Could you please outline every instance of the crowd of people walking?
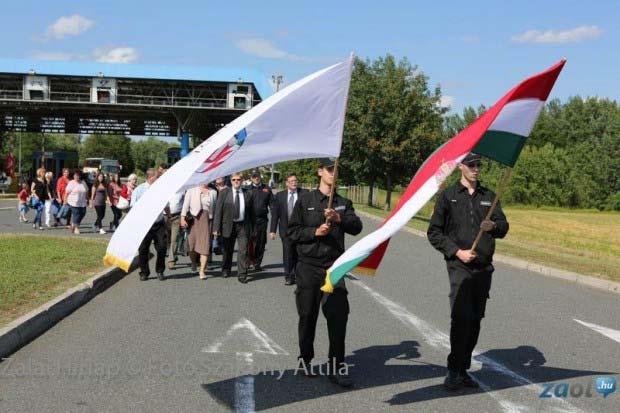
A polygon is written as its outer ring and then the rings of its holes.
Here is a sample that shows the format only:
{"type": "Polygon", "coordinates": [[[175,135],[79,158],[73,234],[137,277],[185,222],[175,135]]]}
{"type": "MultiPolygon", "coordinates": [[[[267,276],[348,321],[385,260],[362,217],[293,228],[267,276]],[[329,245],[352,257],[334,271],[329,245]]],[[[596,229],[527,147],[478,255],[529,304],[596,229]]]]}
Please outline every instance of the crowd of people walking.
{"type": "Polygon", "coordinates": [[[122,184],[118,174],[111,174],[107,176],[101,172],[95,175],[93,183],[89,183],[79,169],[71,171],[67,168],[63,169],[60,177],[56,180],[52,171],[47,171],[40,167],[31,183],[21,182],[18,197],[19,223],[29,223],[28,212],[34,210],[33,229],[42,230],[48,228],[65,226],[71,233],[80,234],[80,227],[89,207],[95,211],[96,219],[92,229],[99,234],[103,234],[107,232],[103,224],[107,207],[111,210],[111,218],[108,229],[112,231],[117,228],[122,218],[123,212],[129,210],[132,193],[137,186],[137,175],[133,174],[129,175],[126,183],[122,184]]]}
{"type": "MultiPolygon", "coordinates": [[[[192,272],[205,279],[214,255],[222,255],[220,275],[226,278],[232,275],[233,258],[236,250],[237,278],[242,283],[247,283],[249,272],[261,272],[267,239],[275,240],[278,234],[282,240],[285,284],[290,285],[295,283],[296,250],[287,235],[288,220],[297,199],[304,190],[297,188],[297,178],[294,173],[286,177],[286,188],[275,195],[272,189],[263,182],[259,170],[253,170],[247,182],[241,172],[174,194],[145,237],[139,250],[142,263],[140,274],[141,280],[149,277],[148,259],[150,246],[154,243],[157,254],[155,269],[159,278],[163,280],[166,267],[171,271],[177,265],[180,254],[188,255],[192,272]]],[[[83,221],[89,209],[94,211],[92,232],[104,234],[117,228],[123,217],[155,181],[169,168],[167,164],[146,171],[146,181],[138,186],[138,176],[131,173],[123,184],[118,174],[98,173],[88,181],[80,170],[63,169],[57,180],[51,172],[39,167],[31,184],[23,182],[18,197],[19,222],[29,223],[28,213],[32,209],[34,213],[33,228],[40,230],[56,227],[66,227],[72,234],[80,234],[83,221]],[[103,225],[107,215],[110,228],[103,225]]]]}

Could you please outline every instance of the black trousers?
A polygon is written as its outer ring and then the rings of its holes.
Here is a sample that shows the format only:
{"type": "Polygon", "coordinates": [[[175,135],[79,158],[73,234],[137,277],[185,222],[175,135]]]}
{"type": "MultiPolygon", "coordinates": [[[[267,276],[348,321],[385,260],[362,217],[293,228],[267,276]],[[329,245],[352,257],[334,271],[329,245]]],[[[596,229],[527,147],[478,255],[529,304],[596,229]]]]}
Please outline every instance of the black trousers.
{"type": "Polygon", "coordinates": [[[113,215],[113,219],[111,223],[110,224],[111,227],[117,228],[119,225],[120,220],[122,215],[122,211],[115,206],[113,205],[112,204],[111,208],[113,215]]]}
{"type": "Polygon", "coordinates": [[[154,223],[145,236],[139,247],[139,256],[140,274],[144,274],[148,276],[150,274],[149,263],[149,250],[152,242],[154,242],[156,253],[156,273],[163,273],[165,269],[165,259],[167,247],[167,239],[165,222],[162,220],[154,223]]]}
{"type": "Polygon", "coordinates": [[[238,245],[237,261],[238,275],[247,275],[248,236],[244,222],[234,222],[230,237],[223,237],[224,248],[222,269],[230,271],[232,266],[232,258],[234,251],[235,241],[238,245]]]}
{"type": "MultiPolygon", "coordinates": [[[[299,358],[304,360],[307,366],[314,357],[314,341],[319,310],[324,293],[320,290],[321,282],[302,282],[300,286],[299,282],[295,291],[296,299],[296,305],[299,318],[298,327],[298,332],[300,352],[299,358]]],[[[322,308],[327,324],[329,344],[328,358],[331,366],[339,367],[344,362],[346,329],[349,311],[349,305],[347,297],[348,292],[343,288],[337,288],[330,294],[322,308]]],[[[322,274],[324,279],[325,269],[314,267],[300,262],[297,266],[298,279],[308,280],[308,275],[314,279],[318,272],[322,274]]]]}
{"type": "Polygon", "coordinates": [[[103,205],[94,207],[96,212],[97,218],[94,225],[97,229],[101,229],[102,227],[102,223],[103,219],[105,216],[105,211],[106,207],[105,204],[103,205]]]}
{"type": "Polygon", "coordinates": [[[297,264],[298,258],[297,251],[295,245],[291,240],[285,236],[282,237],[283,257],[284,274],[286,278],[295,279],[295,269],[297,264]]]}
{"type": "Polygon", "coordinates": [[[261,265],[264,256],[265,248],[267,240],[267,234],[268,220],[261,220],[255,223],[254,228],[254,256],[256,265],[261,265]]]}
{"type": "Polygon", "coordinates": [[[459,262],[452,261],[447,263],[450,285],[451,324],[450,335],[451,352],[448,356],[447,363],[450,370],[462,371],[470,368],[472,353],[477,343],[480,331],[481,321],[485,314],[486,304],[491,286],[492,274],[494,270],[492,265],[479,268],[470,268],[459,262]]]}

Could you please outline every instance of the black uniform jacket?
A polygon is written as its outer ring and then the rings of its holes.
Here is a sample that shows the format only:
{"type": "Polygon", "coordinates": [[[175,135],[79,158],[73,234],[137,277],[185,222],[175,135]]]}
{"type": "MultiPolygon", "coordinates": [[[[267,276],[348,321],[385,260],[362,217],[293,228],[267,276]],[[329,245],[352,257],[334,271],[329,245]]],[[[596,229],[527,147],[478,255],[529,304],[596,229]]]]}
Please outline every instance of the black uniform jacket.
{"type": "Polygon", "coordinates": [[[273,194],[271,188],[261,183],[260,185],[256,186],[253,185],[249,188],[254,192],[253,201],[253,208],[255,219],[255,223],[263,223],[268,221],[269,210],[272,206],[273,200],[273,194]]]}
{"type": "MultiPolygon", "coordinates": [[[[458,260],[455,254],[460,249],[466,250],[470,249],[478,233],[480,226],[492,204],[495,194],[491,191],[478,183],[476,190],[471,196],[466,187],[458,182],[438,195],[434,210],[427,233],[430,243],[438,250],[443,253],[446,260],[458,260]]],[[[492,263],[492,259],[495,249],[495,238],[502,238],[508,233],[509,225],[498,201],[497,206],[490,219],[495,222],[496,226],[491,232],[484,232],[476,249],[477,257],[469,266],[484,266],[492,263]]]]}
{"type": "Polygon", "coordinates": [[[331,230],[326,236],[320,237],[315,236],[315,230],[325,222],[324,212],[328,205],[328,197],[317,189],[312,191],[301,194],[296,203],[289,221],[287,234],[291,241],[296,243],[299,261],[311,265],[327,269],[345,251],[344,234],[358,235],[362,229],[362,222],[356,214],[351,201],[340,196],[336,192],[334,195],[332,208],[340,215],[341,223],[331,223],[331,230]]]}

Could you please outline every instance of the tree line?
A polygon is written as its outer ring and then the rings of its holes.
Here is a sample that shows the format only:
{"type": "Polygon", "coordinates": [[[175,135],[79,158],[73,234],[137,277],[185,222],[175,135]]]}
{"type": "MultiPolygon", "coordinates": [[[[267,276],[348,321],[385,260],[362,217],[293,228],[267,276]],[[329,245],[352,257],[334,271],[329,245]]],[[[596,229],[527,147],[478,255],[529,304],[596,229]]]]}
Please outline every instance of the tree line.
{"type": "MultiPolygon", "coordinates": [[[[79,157],[79,165],[83,164],[84,159],[92,157],[100,157],[118,160],[123,167],[121,173],[122,177],[134,172],[144,173],[147,169],[158,165],[167,161],[167,150],[172,147],[177,146],[153,137],[137,141],[132,140],[129,136],[121,135],[90,135],[82,139],[79,135],[61,134],[22,133],[21,140],[22,144],[22,169],[25,174],[32,174],[34,152],[41,151],[51,152],[58,151],[70,151],[77,152],[79,157]]],[[[14,138],[13,154],[17,157],[18,138],[14,138]]],[[[9,148],[3,148],[4,153],[9,148]]]]}
{"type": "MultiPolygon", "coordinates": [[[[426,158],[440,145],[458,133],[487,109],[483,106],[465,108],[461,114],[447,114],[447,109],[440,106],[441,90],[430,86],[428,77],[406,59],[397,60],[390,54],[372,61],[359,59],[355,62],[350,89],[341,158],[340,183],[344,185],[368,185],[370,189],[368,196],[369,205],[375,188],[386,189],[385,208],[392,208],[391,193],[406,186],[426,158]]],[[[620,210],[620,105],[614,100],[593,97],[587,98],[575,96],[565,102],[555,99],[546,104],[514,169],[511,182],[503,198],[503,204],[515,204],[608,210],[620,210]]],[[[482,182],[492,189],[496,188],[505,168],[493,161],[485,161],[482,173],[482,182]]],[[[316,168],[306,171],[304,162],[279,164],[280,171],[305,170],[304,182],[313,182],[316,168]]],[[[456,180],[457,170],[450,180],[456,180]]]]}

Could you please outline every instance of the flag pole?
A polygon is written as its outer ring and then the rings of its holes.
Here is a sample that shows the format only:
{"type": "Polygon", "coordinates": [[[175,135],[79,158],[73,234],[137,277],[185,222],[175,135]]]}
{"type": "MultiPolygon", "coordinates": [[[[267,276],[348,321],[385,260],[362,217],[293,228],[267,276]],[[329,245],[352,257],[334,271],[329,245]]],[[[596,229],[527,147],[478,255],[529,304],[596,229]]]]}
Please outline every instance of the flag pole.
{"type": "MultiPolygon", "coordinates": [[[[339,161],[339,157],[337,157],[334,163],[333,180],[328,201],[328,209],[332,209],[333,204],[333,200],[336,186],[337,186],[338,171],[339,161]]],[[[329,226],[329,219],[326,219],[326,222],[329,226]]]]}
{"type": "MultiPolygon", "coordinates": [[[[501,196],[505,190],[508,185],[513,169],[512,167],[508,167],[505,171],[503,175],[497,190],[495,197],[491,206],[485,217],[485,220],[489,220],[494,211],[501,196]]],[[[484,231],[480,229],[477,235],[471,248],[472,251],[475,250],[478,245],[482,235],[484,231]]]]}

